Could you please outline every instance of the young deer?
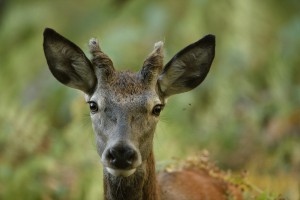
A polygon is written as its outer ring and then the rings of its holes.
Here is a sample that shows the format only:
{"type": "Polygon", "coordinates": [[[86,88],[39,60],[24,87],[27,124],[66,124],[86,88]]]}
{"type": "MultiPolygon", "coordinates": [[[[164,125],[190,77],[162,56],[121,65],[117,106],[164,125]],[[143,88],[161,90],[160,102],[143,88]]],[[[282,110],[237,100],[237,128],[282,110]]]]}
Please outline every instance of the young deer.
{"type": "Polygon", "coordinates": [[[102,52],[96,39],[90,39],[89,48],[92,55],[91,61],[87,58],[81,49],[73,43],[51,29],[47,28],[44,32],[44,51],[50,70],[56,79],[67,86],[78,89],[84,92],[86,101],[89,105],[98,151],[103,165],[104,181],[104,195],[106,200],[155,200],[159,199],[170,200],[226,199],[230,186],[226,183],[210,176],[200,171],[190,170],[184,170],[167,173],[163,172],[156,176],[153,149],[153,137],[160,113],[166,104],[167,98],[172,95],[188,91],[196,87],[203,81],[207,74],[214,58],[215,44],[215,39],[214,35],[208,35],[178,52],[163,68],[163,42],[157,42],[152,53],[146,58],[140,71],[136,73],[125,71],[120,72],[116,71],[110,58],[102,52]]]}

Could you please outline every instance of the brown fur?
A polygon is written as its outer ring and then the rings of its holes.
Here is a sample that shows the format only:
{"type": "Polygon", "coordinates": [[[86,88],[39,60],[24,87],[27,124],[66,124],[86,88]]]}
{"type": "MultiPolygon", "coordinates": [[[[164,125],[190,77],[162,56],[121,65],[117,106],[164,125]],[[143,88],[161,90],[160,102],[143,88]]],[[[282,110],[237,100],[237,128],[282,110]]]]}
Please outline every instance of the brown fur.
{"type": "Polygon", "coordinates": [[[178,171],[170,172],[163,172],[158,175],[158,184],[160,188],[161,198],[163,200],[199,200],[203,199],[222,200],[230,199],[243,200],[240,191],[239,191],[228,183],[220,179],[210,176],[204,171],[188,169],[178,171]]]}
{"type": "Polygon", "coordinates": [[[124,95],[126,96],[135,94],[136,95],[142,94],[145,90],[145,86],[146,87],[142,82],[141,77],[139,77],[137,73],[135,73],[128,71],[121,71],[119,72],[115,72],[115,74],[112,78],[109,83],[109,87],[116,92],[114,93],[117,94],[124,95]]]}
{"type": "Polygon", "coordinates": [[[157,185],[155,170],[155,168],[154,155],[152,151],[146,163],[147,167],[147,174],[145,178],[146,180],[145,184],[143,188],[143,200],[155,200],[160,199],[159,196],[157,185]]]}

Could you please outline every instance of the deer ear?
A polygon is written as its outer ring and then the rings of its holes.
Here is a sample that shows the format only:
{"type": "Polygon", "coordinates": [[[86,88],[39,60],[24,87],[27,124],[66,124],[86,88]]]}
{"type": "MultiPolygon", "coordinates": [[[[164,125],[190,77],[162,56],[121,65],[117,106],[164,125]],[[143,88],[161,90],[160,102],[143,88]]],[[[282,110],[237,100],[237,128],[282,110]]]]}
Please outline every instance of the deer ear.
{"type": "Polygon", "coordinates": [[[196,42],[186,47],[177,53],[165,66],[162,73],[160,75],[158,81],[158,86],[164,97],[168,97],[175,94],[186,92],[198,86],[205,78],[209,71],[211,65],[214,58],[215,50],[215,36],[211,35],[208,35],[196,42]]]}
{"type": "Polygon", "coordinates": [[[44,42],[43,44],[45,56],[50,70],[56,79],[67,86],[81,90],[87,94],[91,94],[94,90],[97,83],[97,79],[94,70],[93,66],[89,60],[85,55],[81,49],[76,45],[59,34],[52,29],[46,28],[44,32],[44,42]]]}

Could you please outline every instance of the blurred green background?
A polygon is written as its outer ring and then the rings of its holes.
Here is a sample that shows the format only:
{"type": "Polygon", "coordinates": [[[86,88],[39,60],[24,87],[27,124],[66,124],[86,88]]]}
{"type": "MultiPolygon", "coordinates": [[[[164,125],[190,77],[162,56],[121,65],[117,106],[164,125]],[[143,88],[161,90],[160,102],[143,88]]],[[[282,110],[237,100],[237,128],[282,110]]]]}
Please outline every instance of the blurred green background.
{"type": "Polygon", "coordinates": [[[300,19],[300,1],[296,0],[247,0],[230,0],[222,1],[210,0],[160,1],[132,0],[76,1],[0,0],[0,193],[0,199],[89,199],[102,199],[102,171],[99,157],[96,152],[88,108],[80,92],[67,88],[56,81],[48,70],[42,47],[42,34],[45,27],[51,27],[77,44],[86,52],[88,39],[94,36],[98,38],[104,51],[111,57],[118,69],[127,69],[138,70],[156,41],[163,40],[165,44],[165,55],[166,62],[180,49],[209,33],[215,34],[217,38],[216,57],[208,77],[200,87],[190,92],[170,98],[169,102],[161,117],[155,138],[155,153],[159,163],[168,161],[173,157],[183,158],[205,149],[209,151],[212,159],[224,170],[231,169],[235,174],[247,170],[249,182],[262,190],[296,200],[300,200],[300,19]]]}

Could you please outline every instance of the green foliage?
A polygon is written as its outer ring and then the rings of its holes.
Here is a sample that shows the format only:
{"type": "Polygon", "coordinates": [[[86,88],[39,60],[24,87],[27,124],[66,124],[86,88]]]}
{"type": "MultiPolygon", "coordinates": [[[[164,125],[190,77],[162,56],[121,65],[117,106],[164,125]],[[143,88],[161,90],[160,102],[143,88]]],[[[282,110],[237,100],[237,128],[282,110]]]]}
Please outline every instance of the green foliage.
{"type": "Polygon", "coordinates": [[[182,48],[209,33],[215,34],[217,38],[216,57],[208,77],[200,87],[192,92],[172,97],[162,115],[155,138],[155,149],[157,160],[166,160],[174,156],[180,158],[204,148],[209,149],[214,160],[224,169],[230,168],[238,171],[247,169],[253,186],[264,189],[255,199],[270,199],[279,194],[292,200],[299,199],[300,142],[300,67],[300,17],[299,13],[300,3],[294,0],[280,1],[240,1],[236,0],[220,1],[190,0],[184,1],[109,0],[99,1],[40,1],[34,0],[26,1],[14,0],[1,4],[0,13],[0,199],[99,199],[102,193],[102,178],[100,159],[96,152],[88,111],[81,95],[73,90],[66,88],[55,81],[47,68],[42,48],[42,32],[45,27],[52,27],[76,43],[86,51],[88,38],[93,37],[99,38],[102,48],[112,59],[118,69],[138,69],[156,41],[164,40],[166,49],[166,61],[182,48]]]}

